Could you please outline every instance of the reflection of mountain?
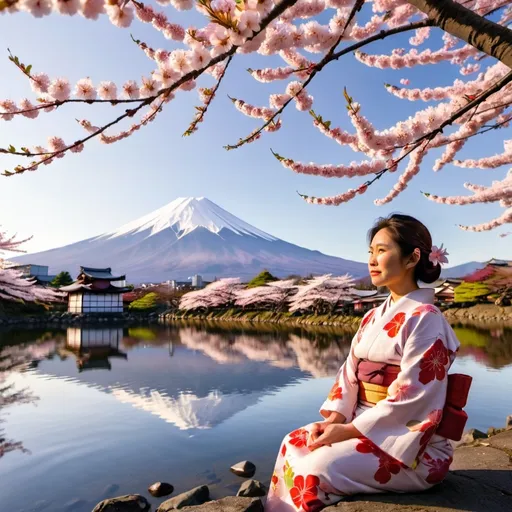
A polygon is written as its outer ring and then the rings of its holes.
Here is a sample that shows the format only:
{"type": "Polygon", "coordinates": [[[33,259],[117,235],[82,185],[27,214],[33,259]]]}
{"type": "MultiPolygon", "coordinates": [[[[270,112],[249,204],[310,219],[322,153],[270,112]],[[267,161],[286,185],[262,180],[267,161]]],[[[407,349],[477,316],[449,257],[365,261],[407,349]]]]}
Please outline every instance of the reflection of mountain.
{"type": "MultiPolygon", "coordinates": [[[[98,346],[98,333],[87,334],[75,332],[71,340],[41,338],[35,343],[0,348],[0,357],[34,362],[33,367],[45,374],[74,379],[114,396],[119,401],[155,415],[181,429],[202,429],[211,428],[227,420],[239,412],[257,403],[264,397],[294,383],[310,374],[315,377],[333,376],[347,355],[351,334],[329,330],[305,331],[298,329],[282,329],[235,327],[223,330],[220,326],[208,327],[178,325],[164,328],[152,328],[153,336],[138,336],[136,330],[130,330],[129,337],[124,337],[120,344],[121,350],[128,352],[128,360],[112,359],[110,371],[77,372],[76,359],[81,354],[66,352],[73,357],[48,359],[55,353],[63,357],[65,345],[80,345],[82,351],[116,349],[119,332],[104,332],[98,346]],[[80,343],[76,338],[80,333],[80,343]]],[[[512,330],[493,331],[474,329],[458,329],[457,334],[462,343],[460,356],[470,354],[485,364],[496,367],[512,363],[512,330]]]]}
{"type": "Polygon", "coordinates": [[[201,398],[191,394],[180,394],[176,399],[154,390],[143,390],[139,394],[115,388],[110,391],[120,402],[127,403],[156,415],[167,422],[173,424],[182,430],[193,429],[208,429],[221,423],[237,413],[258,402],[266,393],[240,394],[235,393],[228,395],[224,395],[218,391],[212,391],[206,396],[201,398]]]}

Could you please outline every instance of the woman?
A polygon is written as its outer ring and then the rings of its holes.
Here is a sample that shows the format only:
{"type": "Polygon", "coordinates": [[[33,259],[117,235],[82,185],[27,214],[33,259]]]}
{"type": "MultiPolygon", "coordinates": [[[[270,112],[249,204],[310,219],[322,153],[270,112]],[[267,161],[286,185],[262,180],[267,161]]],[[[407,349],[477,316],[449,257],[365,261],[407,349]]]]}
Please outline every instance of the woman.
{"type": "Polygon", "coordinates": [[[439,310],[433,305],[434,289],[419,289],[417,282],[433,283],[441,274],[440,262],[447,262],[444,251],[433,247],[430,233],[422,223],[410,216],[394,215],[379,220],[370,231],[369,268],[372,284],[389,288],[390,295],[384,303],[366,314],[352,342],[350,353],[337,375],[335,382],[320,411],[325,420],[296,430],[285,437],[278,456],[265,508],[265,512],[316,512],[348,495],[359,493],[408,492],[424,490],[443,480],[452,460],[453,449],[448,439],[436,433],[443,414],[448,388],[448,372],[459,346],[456,336],[439,310]]]}

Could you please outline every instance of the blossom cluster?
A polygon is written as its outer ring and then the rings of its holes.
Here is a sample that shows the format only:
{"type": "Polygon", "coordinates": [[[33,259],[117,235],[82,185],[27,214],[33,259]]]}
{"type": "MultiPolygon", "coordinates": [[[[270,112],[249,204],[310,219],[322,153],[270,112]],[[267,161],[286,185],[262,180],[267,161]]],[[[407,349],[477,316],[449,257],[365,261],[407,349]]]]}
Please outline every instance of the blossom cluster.
{"type": "MultiPolygon", "coordinates": [[[[46,146],[0,148],[0,153],[35,158],[27,167],[19,165],[5,175],[37,170],[41,163],[48,165],[69,152],[79,153],[93,137],[109,145],[130,136],[153,120],[177,94],[197,89],[202,105],[185,135],[191,135],[202,120],[231,59],[251,53],[282,59],[285,65],[247,70],[256,81],[273,84],[276,88],[269,93],[268,104],[255,105],[247,99],[234,99],[235,108],[262,125],[226,149],[234,149],[280,129],[283,123],[283,111],[291,102],[300,111],[309,111],[313,117],[313,124],[321,133],[367,158],[359,162],[323,165],[299,163],[289,158],[279,158],[283,166],[299,173],[330,177],[364,177],[366,181],[340,194],[322,198],[303,196],[306,201],[317,204],[338,205],[366,192],[375,179],[404,167],[391,191],[383,198],[375,201],[378,205],[387,203],[404,191],[419,172],[429,152],[443,148],[432,169],[438,172],[450,163],[465,168],[493,169],[512,163],[512,153],[506,140],[503,154],[463,160],[457,157],[469,139],[491,129],[508,127],[511,120],[512,84],[506,80],[510,67],[502,61],[489,58],[474,46],[444,32],[442,38],[433,37],[433,21],[406,0],[376,0],[362,3],[350,0],[157,0],[161,8],[136,0],[6,0],[0,3],[0,13],[27,12],[39,18],[55,13],[67,16],[79,15],[91,20],[106,16],[115,27],[126,28],[137,22],[150,26],[168,41],[160,48],[149,47],[144,41],[134,40],[155,67],[150,74],[118,84],[108,79],[96,82],[87,76],[73,82],[64,77],[54,77],[25,65],[14,55],[9,58],[29,79],[35,98],[0,99],[0,120],[9,121],[21,116],[29,120],[61,108],[69,102],[98,103],[122,107],[125,111],[112,123],[102,126],[84,119],[79,122],[88,135],[78,141],[66,142],[58,135],[51,135],[46,146]],[[429,87],[411,87],[409,78],[399,78],[399,85],[386,84],[386,91],[402,100],[428,102],[427,106],[384,129],[377,129],[370,118],[370,109],[357,103],[345,92],[349,128],[333,127],[313,110],[315,98],[308,92],[310,83],[328,63],[337,61],[345,54],[354,54],[357,62],[370,68],[399,70],[448,63],[458,68],[460,75],[452,84],[429,87]],[[399,33],[406,33],[409,47],[397,47],[385,53],[366,46],[399,33]],[[176,11],[195,9],[205,22],[198,27],[180,25],[176,11]],[[214,87],[197,86],[197,80],[208,73],[218,82],[214,87]],[[130,127],[111,133],[112,126],[124,120],[130,122],[130,127]],[[442,131],[448,124],[455,128],[447,134],[442,131]]],[[[506,26],[512,18],[512,7],[502,0],[477,0],[463,3],[466,8],[483,17],[495,12],[498,25],[506,26]]],[[[509,201],[503,186],[492,185],[487,192],[489,199],[506,209],[509,201]]],[[[494,227],[509,221],[507,211],[500,218],[484,225],[494,227]]],[[[447,200],[447,204],[468,204],[465,200],[447,200]]]]}

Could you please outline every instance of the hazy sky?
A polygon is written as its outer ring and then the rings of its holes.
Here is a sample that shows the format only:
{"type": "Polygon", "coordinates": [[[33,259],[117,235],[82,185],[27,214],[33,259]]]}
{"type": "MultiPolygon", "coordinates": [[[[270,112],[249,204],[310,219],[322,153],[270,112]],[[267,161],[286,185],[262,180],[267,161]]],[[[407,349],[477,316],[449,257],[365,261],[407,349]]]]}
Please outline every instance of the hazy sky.
{"type": "MultiPolygon", "coordinates": [[[[433,204],[420,195],[420,190],[445,195],[467,193],[462,184],[467,181],[486,185],[505,176],[507,166],[496,170],[467,170],[449,166],[437,174],[432,171],[433,155],[425,160],[421,172],[402,195],[384,207],[375,207],[372,200],[385,196],[399,175],[387,174],[364,195],[336,208],[305,204],[295,191],[317,196],[337,194],[361,183],[362,179],[330,179],[301,176],[283,168],[272,156],[270,148],[285,156],[306,162],[345,163],[366,158],[327,139],[313,127],[310,116],[292,107],[284,113],[283,128],[235,151],[225,152],[223,145],[233,143],[257,126],[255,121],[237,112],[226,95],[237,97],[257,105],[267,105],[269,92],[284,92],[285,83],[262,84],[254,80],[244,69],[284,64],[280,58],[236,56],[213,105],[199,131],[190,138],[180,136],[193,118],[195,105],[199,104],[196,91],[180,94],[154,122],[126,140],[107,147],[93,140],[81,154],[68,156],[35,172],[9,178],[0,177],[0,223],[4,230],[34,237],[25,247],[32,252],[64,245],[106,232],[162,206],[180,196],[204,196],[249,223],[284,240],[326,253],[360,261],[367,258],[366,232],[377,217],[398,211],[419,217],[431,230],[435,244],[445,243],[450,253],[450,265],[476,260],[512,257],[512,237],[500,238],[497,233],[510,231],[510,225],[488,233],[470,233],[459,230],[455,225],[485,222],[503,213],[497,205],[449,206],[433,204]]],[[[173,48],[161,34],[135,20],[129,29],[117,29],[104,17],[95,23],[76,16],[71,18],[55,15],[40,20],[21,14],[0,16],[0,99],[34,98],[26,78],[8,61],[7,46],[35,71],[46,71],[51,77],[66,76],[72,82],[89,75],[95,84],[110,79],[120,86],[127,80],[148,76],[154,66],[130,39],[130,33],[156,47],[173,48]]],[[[335,125],[350,128],[342,93],[344,85],[363,108],[363,113],[381,130],[425,106],[394,98],[383,89],[384,82],[399,84],[400,78],[409,78],[412,86],[430,86],[452,84],[459,71],[448,64],[401,71],[371,70],[350,57],[329,65],[308,91],[315,97],[314,109],[335,125]]],[[[11,122],[0,121],[0,147],[45,145],[48,135],[61,135],[68,144],[85,134],[74,118],[86,118],[97,125],[113,118],[113,107],[65,106],[55,112],[42,114],[35,121],[17,117],[11,122]]],[[[501,153],[508,129],[472,140],[461,154],[466,158],[501,153]]],[[[368,47],[367,52],[380,53],[404,44],[406,37],[368,47]]],[[[183,14],[167,9],[173,22],[198,17],[195,13],[183,14]]],[[[20,161],[2,154],[0,161],[1,170],[13,167],[20,161]]],[[[201,85],[214,85],[209,75],[200,81],[201,85]]]]}

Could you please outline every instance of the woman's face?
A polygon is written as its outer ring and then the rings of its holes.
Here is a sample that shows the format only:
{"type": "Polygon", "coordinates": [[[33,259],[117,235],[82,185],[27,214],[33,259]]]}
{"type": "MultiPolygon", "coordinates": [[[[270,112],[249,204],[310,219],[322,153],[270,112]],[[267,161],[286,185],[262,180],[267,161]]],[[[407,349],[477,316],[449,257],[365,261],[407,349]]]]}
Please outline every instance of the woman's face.
{"type": "Polygon", "coordinates": [[[404,280],[409,270],[401,254],[399,246],[393,239],[387,227],[377,232],[372,241],[369,250],[369,268],[372,284],[379,287],[381,286],[392,287],[393,284],[404,280]]]}

